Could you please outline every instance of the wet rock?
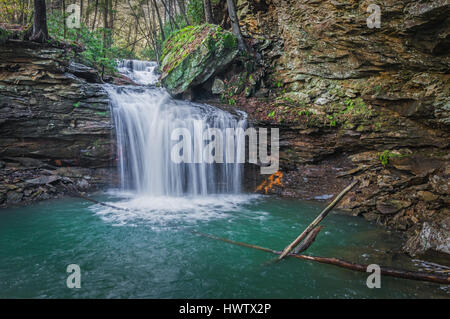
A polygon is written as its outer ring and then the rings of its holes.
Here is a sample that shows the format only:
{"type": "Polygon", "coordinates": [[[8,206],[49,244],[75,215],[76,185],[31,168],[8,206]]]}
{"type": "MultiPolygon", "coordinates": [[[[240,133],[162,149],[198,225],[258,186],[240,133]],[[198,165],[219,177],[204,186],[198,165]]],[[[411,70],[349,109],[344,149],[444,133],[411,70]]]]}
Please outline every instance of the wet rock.
{"type": "Polygon", "coordinates": [[[16,162],[27,167],[41,167],[42,165],[99,166],[107,167],[113,159],[114,154],[110,136],[112,128],[108,97],[101,85],[88,83],[68,71],[92,74],[93,70],[76,63],[69,64],[66,60],[64,49],[42,45],[25,41],[9,41],[0,47],[0,151],[0,158],[16,158],[16,162]]]}
{"type": "MultiPolygon", "coordinates": [[[[74,185],[85,176],[91,176],[86,190],[95,189],[109,183],[114,172],[109,169],[115,158],[114,141],[111,137],[113,127],[111,120],[108,96],[100,84],[89,82],[100,82],[95,71],[78,63],[71,63],[66,59],[67,53],[65,49],[49,45],[17,40],[9,40],[0,46],[0,207],[5,207],[13,203],[34,201],[60,196],[67,191],[61,184],[70,184],[74,185]],[[74,174],[76,170],[80,171],[85,169],[79,177],[64,176],[74,174]],[[56,166],[61,168],[61,174],[55,170],[56,166]]],[[[86,186],[83,181],[80,186],[86,186]]]]}
{"type": "Polygon", "coordinates": [[[220,79],[219,78],[215,78],[212,86],[211,90],[213,94],[221,94],[225,92],[225,86],[224,82],[220,79]]]}
{"type": "Polygon", "coordinates": [[[80,78],[84,79],[89,82],[94,83],[103,83],[103,82],[98,72],[94,69],[86,66],[82,64],[78,63],[72,61],[67,67],[67,71],[80,78]]]}
{"type": "Polygon", "coordinates": [[[446,195],[450,195],[450,168],[447,166],[446,168],[436,172],[435,174],[430,175],[430,178],[429,178],[431,186],[432,186],[433,190],[439,194],[446,195]]]}
{"type": "Polygon", "coordinates": [[[29,184],[38,185],[43,185],[52,183],[61,179],[60,177],[55,175],[50,175],[52,176],[42,176],[37,178],[26,180],[25,182],[29,184]]]}
{"type": "Polygon", "coordinates": [[[15,191],[9,191],[7,194],[7,198],[6,200],[8,205],[12,205],[15,204],[20,203],[23,197],[23,193],[15,191]]]}
{"type": "Polygon", "coordinates": [[[437,200],[439,197],[439,196],[428,191],[419,191],[417,194],[418,197],[422,200],[426,202],[429,202],[437,200]]]}
{"type": "Polygon", "coordinates": [[[268,96],[269,96],[270,91],[268,91],[270,90],[266,88],[263,88],[259,89],[255,94],[254,93],[255,97],[260,98],[264,98],[268,96]]]}
{"type": "Polygon", "coordinates": [[[428,250],[433,250],[444,253],[450,254],[450,217],[449,217],[439,223],[433,223],[425,222],[422,227],[422,228],[418,234],[414,236],[409,238],[405,245],[405,249],[409,254],[413,256],[424,253],[428,250]]]}
{"type": "Polygon", "coordinates": [[[411,204],[411,202],[391,199],[389,200],[381,201],[377,202],[377,203],[376,207],[379,213],[384,214],[394,214],[401,210],[402,209],[409,207],[411,204]]]}
{"type": "Polygon", "coordinates": [[[78,188],[82,190],[87,190],[89,187],[89,182],[85,179],[81,179],[83,180],[79,180],[77,183],[78,188]]]}

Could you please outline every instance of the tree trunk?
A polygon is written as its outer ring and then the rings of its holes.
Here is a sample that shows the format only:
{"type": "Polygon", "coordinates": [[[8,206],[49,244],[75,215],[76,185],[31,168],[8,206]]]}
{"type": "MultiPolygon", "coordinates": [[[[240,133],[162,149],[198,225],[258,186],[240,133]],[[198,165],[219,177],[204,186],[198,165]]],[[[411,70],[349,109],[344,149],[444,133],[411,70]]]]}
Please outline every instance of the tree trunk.
{"type": "MultiPolygon", "coordinates": [[[[381,275],[383,275],[413,280],[425,281],[437,283],[446,285],[450,284],[450,276],[439,274],[432,274],[421,272],[417,272],[399,269],[389,268],[391,267],[380,266],[381,275]]],[[[305,255],[289,254],[288,256],[290,257],[327,264],[334,265],[339,267],[357,271],[366,273],[367,271],[368,265],[357,264],[331,257],[320,257],[305,255]]],[[[208,234],[192,231],[193,234],[209,238],[214,240],[218,240],[235,245],[246,247],[263,251],[278,255],[282,253],[272,249],[250,244],[235,241],[225,238],[218,237],[208,234]]]]}
{"type": "Polygon", "coordinates": [[[89,28],[89,16],[91,12],[91,0],[88,0],[87,2],[86,11],[85,9],[86,13],[85,16],[84,23],[86,26],[86,28],[89,28]]]}
{"type": "Polygon", "coordinates": [[[156,12],[160,27],[160,29],[162,41],[165,41],[165,35],[164,33],[162,20],[155,0],[152,1],[156,12]]]}
{"type": "Polygon", "coordinates": [[[98,0],[96,0],[95,5],[95,9],[93,22],[91,30],[92,31],[94,30],[96,22],[98,9],[98,0]]]}
{"type": "Polygon", "coordinates": [[[109,1],[108,0],[104,0],[103,7],[103,47],[105,48],[109,47],[108,38],[108,30],[109,26],[108,21],[109,1]]]}
{"type": "Polygon", "coordinates": [[[165,9],[165,11],[169,19],[169,23],[172,31],[174,30],[174,26],[176,29],[180,29],[179,28],[177,24],[172,15],[172,13],[170,9],[170,4],[168,7],[164,0],[161,1],[165,9]]]}
{"type": "Polygon", "coordinates": [[[113,43],[113,39],[114,21],[114,10],[116,9],[117,1],[117,0],[115,2],[114,8],[113,6],[113,0],[109,0],[108,13],[109,11],[109,25],[108,30],[109,28],[108,37],[108,47],[112,47],[111,46],[113,43]]]}
{"type": "Polygon", "coordinates": [[[191,22],[190,22],[186,13],[186,9],[185,5],[184,0],[178,0],[178,4],[179,8],[180,9],[182,14],[183,14],[185,20],[188,25],[191,25],[191,22]]]}
{"type": "Polygon", "coordinates": [[[211,4],[210,0],[203,0],[205,16],[206,22],[212,24],[214,23],[212,13],[211,4]]]}
{"type": "Polygon", "coordinates": [[[84,3],[83,0],[80,0],[80,23],[81,23],[83,16],[84,3]]]}
{"type": "Polygon", "coordinates": [[[247,51],[247,47],[242,36],[241,30],[240,29],[239,22],[237,16],[235,7],[234,0],[227,0],[228,11],[234,35],[237,37],[239,50],[243,52],[247,51]]]}
{"type": "Polygon", "coordinates": [[[65,40],[66,36],[66,22],[65,20],[66,16],[65,11],[66,7],[65,4],[65,0],[62,1],[62,6],[61,8],[62,12],[62,16],[63,22],[62,20],[63,26],[63,37],[65,40]]]}
{"type": "Polygon", "coordinates": [[[49,40],[47,25],[46,16],[46,9],[45,0],[34,0],[34,17],[32,34],[30,40],[37,42],[43,43],[49,40]]]}

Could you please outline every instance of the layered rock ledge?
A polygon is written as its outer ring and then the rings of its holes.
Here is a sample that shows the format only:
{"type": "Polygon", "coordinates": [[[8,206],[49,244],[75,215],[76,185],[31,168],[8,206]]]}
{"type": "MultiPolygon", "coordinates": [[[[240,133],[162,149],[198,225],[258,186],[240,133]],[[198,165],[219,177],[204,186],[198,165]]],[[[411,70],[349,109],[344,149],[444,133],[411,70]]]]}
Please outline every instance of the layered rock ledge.
{"type": "Polygon", "coordinates": [[[111,142],[112,128],[108,98],[100,83],[100,78],[94,70],[68,60],[66,49],[17,40],[7,40],[0,48],[0,207],[30,201],[50,198],[61,195],[65,190],[61,184],[72,184],[83,190],[89,190],[109,183],[110,176],[109,169],[113,163],[115,155],[114,146],[111,142]]]}

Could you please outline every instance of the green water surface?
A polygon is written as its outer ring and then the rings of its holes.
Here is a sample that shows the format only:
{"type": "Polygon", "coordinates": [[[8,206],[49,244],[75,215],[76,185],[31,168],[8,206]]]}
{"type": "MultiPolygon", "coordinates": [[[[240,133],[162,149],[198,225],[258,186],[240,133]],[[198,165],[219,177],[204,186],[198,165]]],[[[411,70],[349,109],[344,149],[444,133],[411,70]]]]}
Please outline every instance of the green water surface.
{"type": "MultiPolygon", "coordinates": [[[[134,199],[131,203],[115,195],[108,194],[95,197],[138,210],[126,212],[105,208],[80,199],[66,199],[42,202],[31,206],[0,210],[0,298],[418,298],[449,297],[448,288],[440,285],[387,277],[381,277],[381,289],[370,289],[365,285],[368,274],[355,272],[331,266],[290,258],[278,263],[266,263],[275,257],[268,253],[237,246],[194,235],[193,230],[280,250],[297,236],[323,208],[321,204],[261,197],[239,196],[219,196],[208,200],[172,199],[134,199]],[[67,274],[66,267],[70,264],[78,264],[81,269],[81,289],[69,289],[66,285],[67,274]]],[[[356,217],[350,217],[338,212],[333,212],[323,222],[324,228],[308,251],[310,255],[342,258],[353,262],[372,263],[415,269],[414,263],[397,251],[399,244],[398,236],[356,217]]]]}

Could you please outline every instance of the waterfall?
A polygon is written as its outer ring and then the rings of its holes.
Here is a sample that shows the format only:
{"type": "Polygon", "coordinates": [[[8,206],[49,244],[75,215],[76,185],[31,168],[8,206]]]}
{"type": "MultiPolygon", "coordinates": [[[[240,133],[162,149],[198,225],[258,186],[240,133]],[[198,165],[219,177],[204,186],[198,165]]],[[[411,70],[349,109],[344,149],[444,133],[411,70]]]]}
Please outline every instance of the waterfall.
{"type": "Polygon", "coordinates": [[[156,72],[157,67],[157,63],[152,61],[127,60],[118,61],[118,69],[119,73],[124,74],[136,83],[144,85],[151,85],[156,83],[158,79],[158,75],[156,72]]]}
{"type": "MultiPolygon", "coordinates": [[[[192,148],[194,158],[202,152],[206,143],[201,136],[205,129],[214,128],[226,135],[226,129],[245,128],[247,124],[244,112],[233,115],[213,106],[172,99],[164,89],[151,86],[157,82],[156,63],[132,60],[120,61],[119,71],[138,83],[146,86],[117,86],[109,85],[105,87],[110,97],[112,114],[116,132],[118,156],[118,166],[122,189],[133,191],[143,195],[160,196],[180,196],[184,195],[199,196],[222,193],[239,193],[241,188],[242,165],[225,157],[222,163],[175,163],[171,157],[171,149],[176,142],[172,137],[173,130],[181,128],[187,130],[193,138],[189,142],[192,148]]],[[[224,141],[224,149],[234,146],[234,155],[237,159],[243,141],[235,136],[230,140],[224,141]]],[[[230,156],[225,151],[223,157],[230,156]]]]}

